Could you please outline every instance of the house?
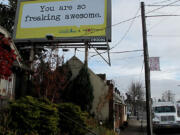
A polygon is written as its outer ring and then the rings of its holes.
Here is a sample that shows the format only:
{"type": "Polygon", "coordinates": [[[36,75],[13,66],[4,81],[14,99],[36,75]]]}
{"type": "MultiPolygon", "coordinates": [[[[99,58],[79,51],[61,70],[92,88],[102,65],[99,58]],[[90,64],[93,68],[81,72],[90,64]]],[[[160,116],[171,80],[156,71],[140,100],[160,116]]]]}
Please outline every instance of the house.
{"type": "Polygon", "coordinates": [[[114,129],[124,128],[124,125],[127,121],[127,107],[124,101],[124,97],[116,87],[113,86],[115,85],[114,82],[112,80],[108,80],[107,83],[108,87],[109,85],[110,91],[110,93],[114,96],[111,96],[111,98],[109,102],[109,106],[111,111],[109,115],[110,122],[111,121],[113,121],[113,125],[114,129]]]}
{"type": "MultiPolygon", "coordinates": [[[[93,88],[93,92],[94,98],[92,106],[91,113],[94,114],[94,115],[96,119],[105,123],[106,122],[112,125],[111,126],[111,127],[118,128],[121,126],[122,126],[123,122],[126,121],[126,117],[125,116],[126,112],[126,107],[123,100],[122,96],[120,96],[120,93],[118,93],[117,89],[114,88],[114,86],[111,81],[107,81],[106,79],[106,75],[104,74],[95,74],[92,70],[88,68],[88,71],[90,76],[90,80],[93,88]]],[[[82,63],[77,57],[74,56],[67,62],[72,72],[72,79],[76,77],[78,74],[80,70],[83,65],[83,61],[82,63]]]]}
{"type": "MultiPolygon", "coordinates": [[[[15,90],[20,88],[17,86],[19,85],[14,85],[18,83],[16,82],[19,81],[19,75],[23,76],[22,75],[22,71],[21,73],[23,67],[22,63],[20,61],[21,57],[14,43],[12,41],[10,45],[11,49],[15,50],[16,58],[15,62],[13,64],[13,69],[12,67],[13,74],[7,79],[9,80],[0,79],[0,109],[5,103],[6,105],[7,100],[15,98],[15,90]]],[[[10,35],[4,28],[0,26],[0,33],[4,34],[7,39],[8,37],[9,39],[10,35]]]]}
{"type": "MultiPolygon", "coordinates": [[[[107,86],[105,81],[103,80],[92,71],[93,70],[88,69],[88,71],[90,75],[90,80],[94,90],[93,92],[94,98],[91,113],[95,115],[96,119],[101,120],[107,120],[109,116],[109,108],[108,99],[106,102],[104,97],[106,97],[108,93],[108,86],[107,86]]],[[[78,58],[74,56],[68,62],[68,64],[72,72],[72,79],[76,77],[78,74],[80,70],[83,65],[83,64],[78,58]]]]}

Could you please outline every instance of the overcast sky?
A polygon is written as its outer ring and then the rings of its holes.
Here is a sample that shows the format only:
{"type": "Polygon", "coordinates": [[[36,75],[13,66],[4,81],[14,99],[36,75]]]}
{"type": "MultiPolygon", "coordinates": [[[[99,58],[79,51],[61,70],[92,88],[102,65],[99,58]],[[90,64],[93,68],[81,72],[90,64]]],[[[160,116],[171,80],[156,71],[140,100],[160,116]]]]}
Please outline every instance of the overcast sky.
{"type": "MultiPolygon", "coordinates": [[[[180,87],[177,86],[180,85],[180,26],[180,17],[176,16],[172,16],[168,17],[160,17],[146,18],[147,27],[148,33],[148,41],[149,53],[150,57],[160,57],[160,65],[161,71],[157,71],[151,72],[151,90],[152,98],[161,98],[162,93],[167,90],[171,90],[176,96],[176,100],[180,100],[180,87]]],[[[116,85],[122,93],[127,92],[129,85],[134,81],[140,81],[144,84],[144,75],[143,56],[143,52],[119,53],[118,55],[112,52],[117,52],[133,50],[143,50],[142,38],[141,17],[134,20],[114,26],[112,28],[112,42],[110,43],[110,47],[117,45],[114,49],[111,50],[111,67],[106,64],[99,56],[91,57],[94,53],[89,53],[89,67],[96,73],[106,73],[108,79],[112,79],[115,81],[116,85]],[[132,23],[133,24],[126,36],[123,38],[132,23]]],[[[125,20],[141,14],[140,5],[140,0],[112,0],[112,24],[116,24],[125,20]]],[[[152,13],[147,15],[165,15],[170,14],[176,15],[180,14],[180,6],[174,6],[172,7],[165,7],[152,13]]],[[[154,4],[168,4],[176,0],[148,0],[144,1],[145,5],[154,4]]],[[[145,6],[146,13],[160,7],[145,6]]],[[[84,52],[77,52],[77,56],[84,62],[84,52]]],[[[64,54],[67,61],[70,57],[75,53],[69,52],[64,54]]],[[[180,5],[180,1],[174,4],[176,5],[180,5]]],[[[107,53],[103,56],[107,59],[107,53]]],[[[94,52],[91,49],[90,52],[94,52]]]]}
{"type": "MultiPolygon", "coordinates": [[[[133,82],[140,81],[144,84],[144,73],[143,56],[143,52],[120,53],[118,54],[112,52],[117,52],[133,50],[143,50],[142,38],[141,17],[137,17],[137,18],[127,22],[112,27],[112,41],[110,44],[110,48],[116,46],[114,49],[110,50],[111,54],[110,53],[111,61],[111,66],[107,65],[100,56],[90,57],[95,54],[91,48],[89,51],[89,57],[88,62],[89,68],[93,70],[96,73],[106,73],[107,79],[111,79],[115,81],[116,87],[123,93],[127,92],[129,85],[133,82]]],[[[167,17],[150,17],[146,18],[147,27],[148,35],[148,43],[149,53],[150,57],[160,57],[160,67],[161,71],[157,71],[151,72],[151,90],[152,98],[160,98],[163,92],[167,90],[171,90],[176,96],[176,100],[180,100],[180,86],[178,87],[180,84],[180,45],[180,16],[169,16],[167,17]]],[[[116,24],[123,21],[136,16],[141,15],[140,4],[141,0],[112,0],[112,24],[116,24]]],[[[146,15],[148,16],[153,15],[180,15],[180,6],[167,6],[146,15]]],[[[145,2],[146,8],[145,6],[146,13],[160,7],[156,7],[148,6],[147,5],[152,4],[167,5],[178,0],[147,0],[143,2],[145,2]]],[[[66,60],[70,59],[74,54],[74,50],[64,53],[60,50],[60,55],[64,54],[66,60]]],[[[80,48],[80,51],[77,51],[76,56],[84,62],[84,50],[80,48]]],[[[180,5],[180,2],[178,2],[173,5],[180,5]]],[[[102,55],[107,59],[107,54],[102,55]]]]}

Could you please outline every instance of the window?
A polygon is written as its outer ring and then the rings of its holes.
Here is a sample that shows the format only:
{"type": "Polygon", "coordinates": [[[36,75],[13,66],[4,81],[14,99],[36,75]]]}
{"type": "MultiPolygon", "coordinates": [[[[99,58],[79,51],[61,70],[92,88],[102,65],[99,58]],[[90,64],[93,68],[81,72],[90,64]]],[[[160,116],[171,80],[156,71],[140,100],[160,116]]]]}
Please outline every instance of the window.
{"type": "Polygon", "coordinates": [[[176,112],[176,110],[174,106],[158,106],[160,107],[155,107],[154,110],[154,112],[159,113],[172,112],[176,112]]]}

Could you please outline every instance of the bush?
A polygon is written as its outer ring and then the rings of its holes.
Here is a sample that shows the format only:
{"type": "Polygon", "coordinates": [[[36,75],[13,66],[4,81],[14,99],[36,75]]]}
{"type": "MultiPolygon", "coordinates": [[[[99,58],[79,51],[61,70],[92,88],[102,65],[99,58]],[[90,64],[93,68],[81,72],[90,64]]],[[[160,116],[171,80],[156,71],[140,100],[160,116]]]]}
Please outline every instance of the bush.
{"type": "Polygon", "coordinates": [[[35,135],[39,134],[40,135],[45,135],[45,134],[49,135],[53,135],[58,133],[58,125],[59,117],[57,108],[51,103],[48,100],[44,99],[38,99],[28,96],[15,101],[14,101],[10,103],[10,107],[11,117],[12,121],[10,125],[11,129],[16,130],[17,134],[20,135],[28,134],[28,135],[32,134],[35,135]]]}
{"type": "Polygon", "coordinates": [[[88,114],[86,113],[81,111],[80,107],[71,103],[62,103],[58,105],[59,114],[60,118],[59,122],[59,126],[62,133],[69,133],[69,135],[84,135],[88,132],[87,131],[86,129],[83,129],[88,127],[87,126],[86,121],[88,114]],[[81,126],[85,127],[83,128],[81,126]]]}
{"type": "Polygon", "coordinates": [[[3,108],[3,110],[0,110],[0,135],[15,135],[15,131],[14,133],[9,127],[10,122],[11,124],[11,118],[10,117],[9,110],[7,108],[3,108]]]}
{"type": "Polygon", "coordinates": [[[101,126],[99,127],[95,129],[94,129],[96,133],[96,134],[101,135],[116,135],[116,133],[114,131],[101,126]]]}
{"type": "Polygon", "coordinates": [[[80,70],[78,75],[73,79],[69,85],[63,93],[63,98],[65,102],[70,102],[75,104],[79,106],[80,106],[83,111],[86,111],[90,113],[91,107],[92,109],[92,104],[94,97],[93,92],[93,88],[90,80],[90,76],[88,70],[88,68],[84,65],[80,70]]]}

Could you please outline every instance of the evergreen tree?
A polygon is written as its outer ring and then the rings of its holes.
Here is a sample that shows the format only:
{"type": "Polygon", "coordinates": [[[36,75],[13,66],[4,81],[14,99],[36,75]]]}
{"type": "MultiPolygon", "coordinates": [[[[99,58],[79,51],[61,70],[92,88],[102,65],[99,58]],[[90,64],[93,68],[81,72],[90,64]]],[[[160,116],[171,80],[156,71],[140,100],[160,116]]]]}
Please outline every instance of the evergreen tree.
{"type": "Polygon", "coordinates": [[[13,30],[14,23],[16,10],[17,4],[17,0],[8,0],[8,5],[4,4],[5,3],[0,3],[0,19],[1,17],[0,21],[0,25],[6,29],[12,34],[13,30]]]}
{"type": "Polygon", "coordinates": [[[88,68],[84,65],[81,70],[80,70],[78,75],[71,83],[67,90],[65,90],[66,95],[65,93],[64,97],[66,102],[71,102],[75,104],[80,106],[83,111],[88,111],[89,113],[92,107],[93,97],[94,99],[93,94],[93,88],[91,84],[89,75],[88,70],[88,68]]]}

